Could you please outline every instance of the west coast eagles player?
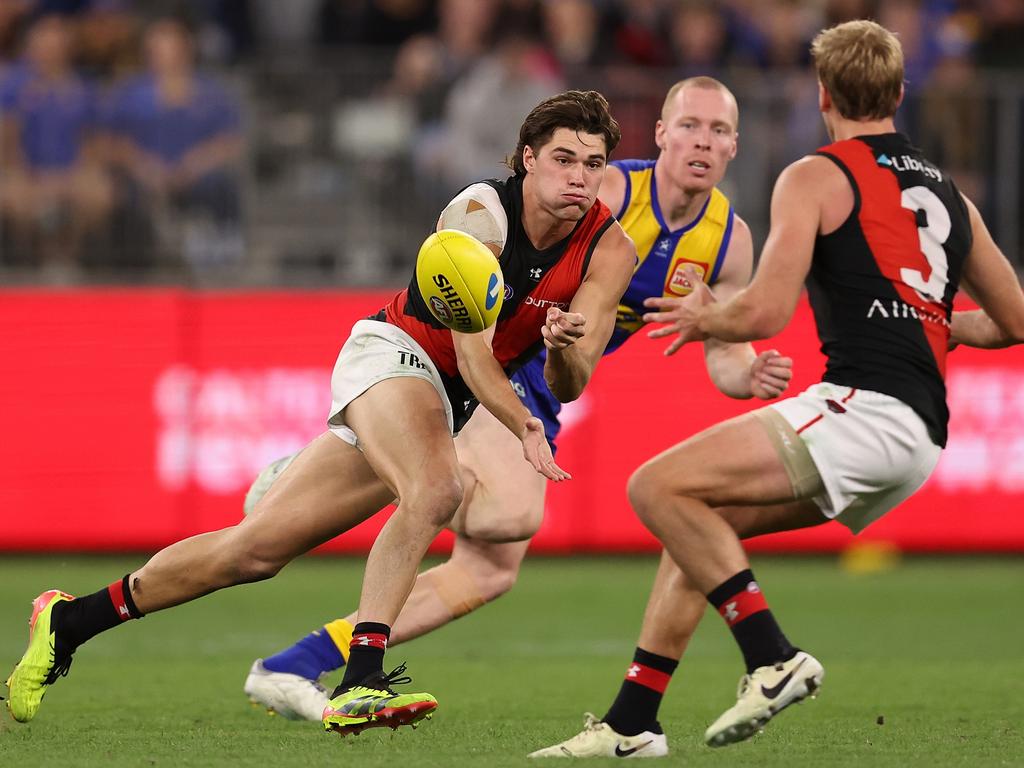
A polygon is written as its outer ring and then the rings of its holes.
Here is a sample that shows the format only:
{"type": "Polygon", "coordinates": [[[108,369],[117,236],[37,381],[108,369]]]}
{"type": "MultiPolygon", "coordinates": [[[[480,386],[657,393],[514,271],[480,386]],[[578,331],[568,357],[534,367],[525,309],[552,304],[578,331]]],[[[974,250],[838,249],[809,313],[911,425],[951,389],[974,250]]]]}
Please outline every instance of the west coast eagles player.
{"type": "MultiPolygon", "coordinates": [[[[703,77],[681,81],[669,89],[655,133],[660,152],[658,159],[613,162],[601,187],[600,198],[614,212],[638,248],[638,264],[624,296],[608,351],[614,350],[642,326],[643,300],[651,296],[681,296],[691,290],[683,269],[691,267],[723,298],[733,295],[749,281],[752,267],[751,233],[717,187],[737,149],[738,109],[732,93],[717,80],[703,77]]],[[[496,421],[485,412],[477,412],[455,442],[465,472],[475,478],[473,494],[461,506],[451,526],[458,536],[450,561],[420,574],[412,593],[392,632],[393,643],[413,638],[466,614],[511,589],[530,540],[542,521],[545,483],[531,475],[496,421]]],[[[314,681],[345,663],[354,615],[333,621],[276,655],[255,662],[244,687],[256,702],[287,716],[319,720],[327,695],[314,681]]],[[[644,632],[633,660],[662,673],[658,681],[626,679],[620,696],[602,723],[610,737],[600,743],[601,754],[613,754],[617,744],[643,744],[644,754],[663,754],[668,750],[656,717],[661,695],[681,650],[677,637],[659,633],[656,620],[644,632]]],[[[771,351],[757,355],[749,344],[728,344],[714,341],[706,345],[706,366],[717,387],[730,397],[772,399],[784,391],[789,380],[791,361],[771,351]]],[[[544,421],[549,440],[557,436],[559,404],[544,384],[542,355],[513,375],[512,384],[530,410],[544,421]]],[[[284,460],[266,469],[250,491],[249,505],[272,483],[284,460]]],[[[657,580],[679,578],[671,560],[663,557],[657,580]]],[[[647,608],[653,618],[674,608],[664,600],[647,608]]],[[[444,221],[444,226],[472,226],[471,222],[444,221]]]]}

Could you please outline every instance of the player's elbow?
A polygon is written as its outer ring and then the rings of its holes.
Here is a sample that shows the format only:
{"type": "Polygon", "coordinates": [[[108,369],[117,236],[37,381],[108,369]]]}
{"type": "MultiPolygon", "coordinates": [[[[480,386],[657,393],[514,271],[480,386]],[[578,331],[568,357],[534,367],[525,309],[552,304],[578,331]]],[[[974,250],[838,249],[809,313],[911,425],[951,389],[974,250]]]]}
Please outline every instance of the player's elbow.
{"type": "Polygon", "coordinates": [[[545,372],[545,379],[549,389],[558,401],[564,404],[574,401],[580,397],[587,383],[589,376],[577,371],[571,374],[561,375],[551,375],[545,372]]]}
{"type": "Polygon", "coordinates": [[[789,321],[789,314],[778,307],[767,304],[759,307],[749,307],[748,314],[749,341],[771,338],[781,332],[789,321]]]}

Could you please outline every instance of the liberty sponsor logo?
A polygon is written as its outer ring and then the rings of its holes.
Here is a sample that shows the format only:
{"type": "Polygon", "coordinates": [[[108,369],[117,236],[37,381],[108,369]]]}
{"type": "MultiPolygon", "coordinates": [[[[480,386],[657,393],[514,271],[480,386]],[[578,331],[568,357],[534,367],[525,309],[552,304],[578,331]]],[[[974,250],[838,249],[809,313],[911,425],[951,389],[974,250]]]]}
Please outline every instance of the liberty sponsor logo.
{"type": "Polygon", "coordinates": [[[511,387],[517,396],[521,399],[526,398],[526,390],[523,384],[517,381],[510,380],[511,387]]]}
{"type": "Polygon", "coordinates": [[[885,154],[881,154],[876,160],[878,165],[891,168],[899,172],[906,172],[913,171],[921,173],[941,183],[943,177],[941,171],[933,166],[922,161],[914,157],[907,155],[896,156],[890,157],[885,154]]]}
{"type": "Polygon", "coordinates": [[[921,308],[896,299],[888,300],[883,300],[875,298],[869,308],[866,317],[870,319],[909,319],[925,321],[948,327],[950,323],[944,315],[921,308]]]}
{"type": "Polygon", "coordinates": [[[567,310],[569,305],[568,302],[563,302],[538,298],[528,295],[524,300],[524,304],[531,306],[535,306],[542,309],[555,308],[567,310]]]}
{"type": "Polygon", "coordinates": [[[513,297],[514,293],[512,286],[506,283],[504,286],[504,301],[508,301],[513,297]]]}

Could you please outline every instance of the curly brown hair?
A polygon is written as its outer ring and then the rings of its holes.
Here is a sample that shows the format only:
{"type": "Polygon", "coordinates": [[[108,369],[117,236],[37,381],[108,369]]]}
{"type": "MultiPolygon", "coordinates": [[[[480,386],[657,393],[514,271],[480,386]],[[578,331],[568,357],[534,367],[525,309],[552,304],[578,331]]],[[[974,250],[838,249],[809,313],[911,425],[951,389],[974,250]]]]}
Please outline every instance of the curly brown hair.
{"type": "Polygon", "coordinates": [[[522,124],[515,154],[506,159],[506,165],[518,176],[524,176],[526,171],[523,161],[523,150],[528,145],[536,152],[549,141],[557,128],[566,128],[579,132],[603,135],[608,157],[621,140],[621,132],[618,123],[611,115],[607,99],[600,92],[571,90],[549,98],[542,102],[531,111],[522,124]]]}

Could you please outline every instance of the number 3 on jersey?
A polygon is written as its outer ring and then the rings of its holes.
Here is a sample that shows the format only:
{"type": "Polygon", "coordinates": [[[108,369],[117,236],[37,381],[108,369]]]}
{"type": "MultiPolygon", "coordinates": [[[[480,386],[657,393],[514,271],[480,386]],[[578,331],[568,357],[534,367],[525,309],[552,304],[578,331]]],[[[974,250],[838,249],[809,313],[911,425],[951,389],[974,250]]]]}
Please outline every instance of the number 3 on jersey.
{"type": "Polygon", "coordinates": [[[926,186],[913,186],[902,191],[901,206],[918,214],[923,213],[925,218],[918,217],[918,232],[920,248],[930,267],[930,276],[926,281],[923,274],[920,270],[903,267],[900,271],[900,278],[924,299],[931,302],[941,302],[948,282],[948,261],[944,246],[951,233],[951,219],[948,211],[937,195],[926,186]]]}

